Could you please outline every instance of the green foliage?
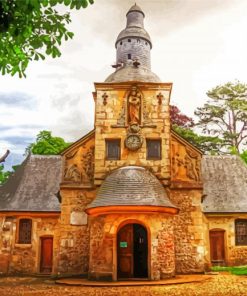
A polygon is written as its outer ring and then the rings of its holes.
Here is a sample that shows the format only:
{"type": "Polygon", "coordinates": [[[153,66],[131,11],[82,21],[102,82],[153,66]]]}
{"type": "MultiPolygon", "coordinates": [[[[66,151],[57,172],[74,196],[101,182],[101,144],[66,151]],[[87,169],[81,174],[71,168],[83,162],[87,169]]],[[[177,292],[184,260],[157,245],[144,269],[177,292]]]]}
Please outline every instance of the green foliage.
{"type": "Polygon", "coordinates": [[[207,92],[207,94],[210,99],[205,103],[203,107],[198,108],[195,112],[199,119],[197,126],[201,127],[206,134],[215,136],[221,139],[224,144],[224,148],[222,147],[225,151],[231,147],[235,147],[238,152],[240,151],[240,146],[247,144],[246,140],[247,138],[247,84],[237,81],[233,83],[229,82],[222,86],[218,86],[207,92]]]}
{"type": "Polygon", "coordinates": [[[20,77],[26,76],[25,71],[30,61],[35,60],[44,60],[46,55],[55,58],[61,55],[59,48],[63,40],[67,40],[73,38],[73,33],[68,31],[66,27],[71,21],[69,13],[61,14],[53,7],[58,4],[66,5],[71,9],[77,9],[86,8],[89,3],[93,4],[93,0],[0,0],[0,71],[2,75],[9,74],[14,75],[18,73],[20,77]]]}
{"type": "Polygon", "coordinates": [[[54,137],[52,136],[50,131],[45,131],[45,130],[40,132],[37,136],[36,141],[35,143],[29,145],[26,150],[26,154],[30,153],[34,154],[45,155],[56,155],[63,151],[65,149],[70,145],[70,143],[66,143],[61,137],[54,137]]]}
{"type": "Polygon", "coordinates": [[[238,275],[247,275],[247,266],[240,266],[228,267],[218,266],[215,266],[211,267],[211,270],[214,271],[227,271],[233,274],[238,275]]]}
{"type": "Polygon", "coordinates": [[[247,150],[243,151],[240,155],[240,156],[245,162],[247,165],[247,150]]]}
{"type": "Polygon", "coordinates": [[[173,130],[186,140],[206,154],[218,154],[221,148],[224,143],[221,139],[215,136],[214,137],[210,136],[199,135],[194,132],[193,130],[175,125],[173,125],[172,128],[173,130]]]}
{"type": "Polygon", "coordinates": [[[8,171],[4,171],[4,165],[0,165],[0,185],[4,184],[7,180],[11,174],[13,172],[8,171]]]}

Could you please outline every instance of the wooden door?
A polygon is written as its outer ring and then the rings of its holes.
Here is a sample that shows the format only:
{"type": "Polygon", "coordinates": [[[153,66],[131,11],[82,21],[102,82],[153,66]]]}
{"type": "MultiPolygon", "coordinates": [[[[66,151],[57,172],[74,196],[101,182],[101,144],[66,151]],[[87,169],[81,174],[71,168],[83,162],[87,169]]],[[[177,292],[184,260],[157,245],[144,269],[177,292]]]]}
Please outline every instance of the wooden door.
{"type": "Polygon", "coordinates": [[[225,250],[224,239],[224,235],[225,231],[223,230],[214,230],[210,231],[210,249],[211,261],[214,262],[224,262],[225,260],[225,250]]]}
{"type": "Polygon", "coordinates": [[[52,272],[52,268],[53,250],[53,238],[51,237],[42,237],[41,240],[41,249],[40,272],[43,273],[50,273],[52,272]]]}
{"type": "Polygon", "coordinates": [[[119,230],[117,238],[117,244],[118,259],[117,257],[118,263],[118,278],[128,278],[133,277],[133,224],[127,224],[119,230]]]}
{"type": "Polygon", "coordinates": [[[118,248],[117,246],[118,258],[118,278],[144,278],[148,277],[148,262],[147,264],[148,255],[147,230],[142,225],[138,224],[128,224],[119,230],[117,240],[118,248]]]}

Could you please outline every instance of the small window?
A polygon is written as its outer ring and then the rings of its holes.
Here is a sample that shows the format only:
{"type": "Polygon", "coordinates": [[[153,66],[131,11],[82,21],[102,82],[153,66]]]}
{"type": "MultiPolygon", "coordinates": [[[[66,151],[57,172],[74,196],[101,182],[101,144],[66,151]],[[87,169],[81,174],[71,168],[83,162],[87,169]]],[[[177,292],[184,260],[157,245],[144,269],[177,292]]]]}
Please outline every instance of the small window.
{"type": "Polygon", "coordinates": [[[147,159],[161,159],[161,140],[159,139],[147,139],[146,144],[147,142],[147,159]]]}
{"type": "Polygon", "coordinates": [[[120,45],[122,45],[122,41],[121,40],[120,45]]]}
{"type": "Polygon", "coordinates": [[[140,43],[140,39],[137,39],[137,43],[140,43]]]}
{"type": "Polygon", "coordinates": [[[131,42],[131,39],[128,39],[128,42],[131,42]]]}
{"type": "Polygon", "coordinates": [[[235,221],[235,231],[236,245],[247,245],[247,219],[245,220],[240,220],[240,219],[235,221]]]}
{"type": "Polygon", "coordinates": [[[106,141],[106,159],[109,160],[119,160],[120,158],[120,139],[109,139],[107,140],[106,141]]]}
{"type": "Polygon", "coordinates": [[[131,54],[128,54],[128,59],[131,59],[131,54]]]}
{"type": "Polygon", "coordinates": [[[32,220],[30,219],[21,219],[19,222],[19,239],[18,243],[23,244],[31,244],[31,240],[32,226],[32,220]]]}

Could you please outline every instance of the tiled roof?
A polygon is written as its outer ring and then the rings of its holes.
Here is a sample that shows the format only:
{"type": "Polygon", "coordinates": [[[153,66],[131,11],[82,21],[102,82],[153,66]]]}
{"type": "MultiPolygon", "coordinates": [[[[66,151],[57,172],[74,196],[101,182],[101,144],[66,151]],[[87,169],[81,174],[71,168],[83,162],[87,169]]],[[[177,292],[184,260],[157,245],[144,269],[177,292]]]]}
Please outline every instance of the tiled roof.
{"type": "Polygon", "coordinates": [[[165,190],[162,185],[159,181],[151,172],[146,169],[142,167],[132,166],[127,166],[114,170],[111,174],[107,176],[105,180],[101,186],[96,196],[96,198],[87,208],[92,208],[106,206],[121,206],[125,205],[152,206],[167,207],[176,208],[170,201],[165,190]]]}
{"type": "Polygon", "coordinates": [[[17,170],[4,185],[0,187],[0,211],[24,211],[59,212],[60,210],[60,204],[57,195],[61,177],[61,156],[48,156],[32,155],[27,157],[27,158],[17,170]]]}
{"type": "Polygon", "coordinates": [[[106,78],[105,82],[109,83],[116,82],[136,81],[149,82],[157,82],[157,83],[161,81],[159,77],[157,75],[147,68],[143,67],[133,67],[133,62],[128,64],[117,70],[109,76],[106,78]]]}
{"type": "Polygon", "coordinates": [[[210,212],[222,213],[229,212],[247,212],[247,167],[240,157],[229,155],[227,156],[204,156],[202,162],[202,176],[204,189],[203,192],[204,196],[203,209],[205,213],[210,212]]]}

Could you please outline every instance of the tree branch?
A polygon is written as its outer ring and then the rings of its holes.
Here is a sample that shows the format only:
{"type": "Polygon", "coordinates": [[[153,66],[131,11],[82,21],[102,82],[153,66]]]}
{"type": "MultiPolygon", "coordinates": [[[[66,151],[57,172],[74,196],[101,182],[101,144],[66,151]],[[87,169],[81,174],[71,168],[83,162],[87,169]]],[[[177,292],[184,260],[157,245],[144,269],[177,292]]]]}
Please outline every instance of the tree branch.
{"type": "Polygon", "coordinates": [[[10,152],[8,149],[5,154],[1,157],[0,158],[0,163],[5,162],[5,160],[9,154],[10,152]]]}

